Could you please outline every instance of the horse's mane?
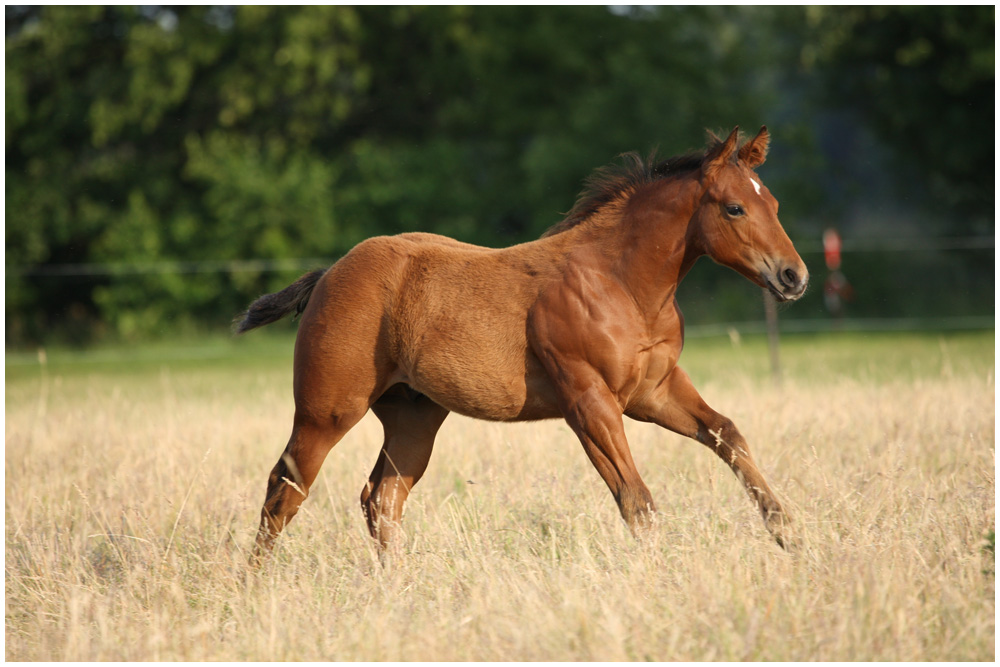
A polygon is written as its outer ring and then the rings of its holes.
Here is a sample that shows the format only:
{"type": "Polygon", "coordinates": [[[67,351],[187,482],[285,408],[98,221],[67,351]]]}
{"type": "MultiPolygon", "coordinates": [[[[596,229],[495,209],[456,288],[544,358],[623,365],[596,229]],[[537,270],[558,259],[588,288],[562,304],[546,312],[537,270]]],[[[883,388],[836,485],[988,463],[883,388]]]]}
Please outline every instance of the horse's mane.
{"type": "Polygon", "coordinates": [[[558,234],[579,225],[603,206],[625,195],[630,194],[643,185],[662,179],[687,174],[700,169],[708,155],[724,141],[713,133],[709,133],[710,145],[703,151],[695,151],[657,161],[654,150],[645,160],[636,151],[620,154],[621,163],[598,168],[586,179],[584,188],[574,205],[562,221],[554,225],[543,234],[542,238],[558,234]]]}

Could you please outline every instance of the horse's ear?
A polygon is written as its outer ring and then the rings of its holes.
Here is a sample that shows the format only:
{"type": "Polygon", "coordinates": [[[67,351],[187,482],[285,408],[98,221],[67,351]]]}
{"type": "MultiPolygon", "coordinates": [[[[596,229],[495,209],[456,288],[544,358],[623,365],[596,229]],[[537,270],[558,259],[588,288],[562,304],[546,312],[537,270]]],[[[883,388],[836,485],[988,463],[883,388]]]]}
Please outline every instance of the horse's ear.
{"type": "Polygon", "coordinates": [[[716,176],[719,171],[731,161],[737,149],[739,130],[739,126],[735,127],[726,140],[720,143],[714,148],[710,152],[707,156],[703,167],[703,171],[706,176],[712,177],[716,176]]]}
{"type": "Polygon", "coordinates": [[[766,126],[762,126],[760,130],[756,136],[741,147],[739,151],[739,159],[752,169],[764,163],[767,153],[769,145],[769,134],[766,126]]]}

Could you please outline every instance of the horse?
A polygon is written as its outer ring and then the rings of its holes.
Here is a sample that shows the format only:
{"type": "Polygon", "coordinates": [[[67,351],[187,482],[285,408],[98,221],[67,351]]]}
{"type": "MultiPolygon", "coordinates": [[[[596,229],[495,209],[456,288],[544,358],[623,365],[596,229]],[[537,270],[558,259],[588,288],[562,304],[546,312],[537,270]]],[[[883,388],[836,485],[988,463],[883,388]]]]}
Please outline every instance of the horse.
{"type": "Polygon", "coordinates": [[[754,170],[765,161],[770,138],[766,126],[744,143],[737,127],[724,140],[711,133],[708,148],[660,161],[626,153],[621,165],[596,170],[567,216],[535,241],[500,249],[484,248],[426,232],[374,237],[361,242],[328,269],[310,272],[283,290],[257,299],[234,322],[239,334],[297,312],[300,316],[294,352],[294,417],[288,445],[270,473],[251,563],[259,563],[300,507],[330,450],[371,409],[385,430],[381,450],[359,497],[368,528],[380,553],[398,540],[404,502],[427,468],[438,429],[451,411],[493,422],[564,418],[613,495],[625,524],[637,535],[650,525],[657,506],[635,467],[623,426],[623,417],[653,423],[706,445],[729,465],[762,515],[765,526],[779,545],[789,549],[788,517],[754,461],[747,442],[731,420],[707,406],[678,362],[684,340],[684,321],[675,297],[679,283],[701,255],[730,267],[783,302],[799,299],[806,290],[809,272],[777,219],[778,203],[754,170]]]}

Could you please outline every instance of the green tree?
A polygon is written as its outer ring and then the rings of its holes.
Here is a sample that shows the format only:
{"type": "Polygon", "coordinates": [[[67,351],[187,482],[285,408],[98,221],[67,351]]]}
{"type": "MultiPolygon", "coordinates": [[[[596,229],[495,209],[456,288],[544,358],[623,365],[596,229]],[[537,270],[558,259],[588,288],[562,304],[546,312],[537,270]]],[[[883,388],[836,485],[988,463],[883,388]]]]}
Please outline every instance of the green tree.
{"type": "MultiPolygon", "coordinates": [[[[345,116],[365,78],[350,41],[358,26],[351,8],[311,8],[293,12],[264,8],[100,8],[48,7],[8,16],[7,61],[7,265],[19,268],[93,262],[125,262],[331,255],[345,246],[334,237],[331,164],[313,148],[317,139],[345,116]]],[[[200,274],[195,281],[178,275],[129,274],[72,280],[8,278],[8,337],[39,337],[75,313],[80,320],[101,323],[122,335],[142,335],[189,321],[223,317],[243,300],[237,293],[268,288],[261,276],[241,274],[200,274]]]]}
{"type": "Polygon", "coordinates": [[[896,173],[908,182],[920,185],[905,191],[940,213],[944,213],[950,232],[992,234],[994,201],[994,151],[991,139],[994,133],[995,43],[995,8],[991,6],[969,7],[900,6],[896,7],[815,7],[804,11],[807,34],[801,53],[805,68],[821,76],[821,104],[852,109],[897,154],[896,173]]]}
{"type": "MultiPolygon", "coordinates": [[[[993,194],[988,141],[993,115],[993,8],[841,8],[367,7],[48,7],[6,8],[6,333],[8,344],[60,337],[161,335],[183,327],[222,326],[253,297],[287,284],[297,272],[253,269],[193,272],[191,262],[317,258],[329,263],[367,236],[422,229],[496,247],[535,238],[569,209],[585,175],[623,151],[658,148],[665,155],[701,147],[704,130],[771,125],[776,138],[764,176],[781,198],[783,219],[793,238],[845,214],[884,180],[892,180],[907,213],[934,210],[950,229],[971,233],[992,229],[993,194]],[[832,108],[857,121],[878,160],[851,150],[832,108]]],[[[760,310],[741,283],[723,272],[694,272],[685,284],[699,317],[750,318],[760,310]]]]}
{"type": "Polygon", "coordinates": [[[739,14],[713,9],[615,14],[603,8],[436,8],[330,7],[280,8],[46,7],[7,11],[7,251],[7,339],[42,338],[74,317],[93,330],[133,336],[165,331],[187,322],[224,321],[250,297],[288,281],[290,273],[207,273],[195,275],[124,272],[67,279],[30,274],[32,269],[74,264],[337,256],[368,235],[422,229],[496,246],[533,238],[568,209],[584,175],[618,153],[659,143],[668,153],[698,146],[704,127],[759,122],[752,91],[743,84],[747,61],[732,25],[739,14]]]}

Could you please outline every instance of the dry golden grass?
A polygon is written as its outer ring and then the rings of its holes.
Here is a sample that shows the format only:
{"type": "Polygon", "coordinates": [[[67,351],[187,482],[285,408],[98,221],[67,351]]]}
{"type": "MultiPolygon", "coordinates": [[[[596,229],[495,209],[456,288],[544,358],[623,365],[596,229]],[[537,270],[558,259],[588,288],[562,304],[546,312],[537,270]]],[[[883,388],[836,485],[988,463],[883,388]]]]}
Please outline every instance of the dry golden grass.
{"type": "Polygon", "coordinates": [[[254,575],[244,568],[269,470],[283,447],[291,419],[290,370],[286,357],[252,364],[150,364],[104,372],[98,364],[6,372],[5,520],[6,659],[17,660],[994,660],[995,581],[989,540],[995,525],[995,403],[993,334],[967,354],[949,353],[949,341],[909,342],[920,363],[892,356],[893,342],[871,350],[858,342],[845,357],[822,355],[823,339],[785,347],[789,376],[779,390],[758,373],[763,348],[692,341],[684,355],[705,398],[740,425],[771,483],[795,518],[803,548],[792,556],[773,545],[755,510],[728,468],[703,446],[647,425],[628,424],[635,459],[659,505],[658,527],[641,542],[629,535],[605,486],[564,423],[501,425],[448,417],[429,469],[407,507],[405,554],[382,567],[368,539],[356,499],[381,442],[378,422],[369,417],[332,452],[304,508],[282,537],[274,560],[254,575]]]}

